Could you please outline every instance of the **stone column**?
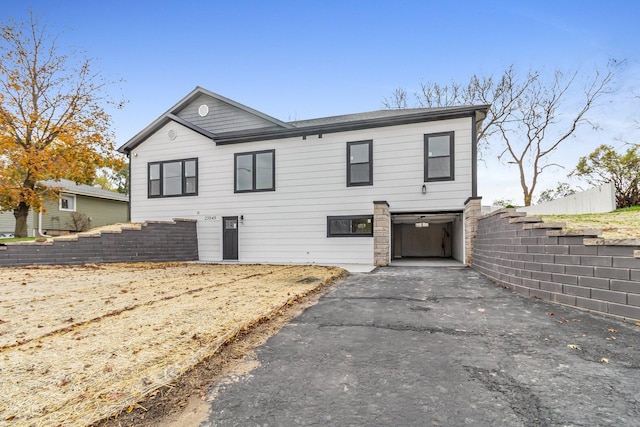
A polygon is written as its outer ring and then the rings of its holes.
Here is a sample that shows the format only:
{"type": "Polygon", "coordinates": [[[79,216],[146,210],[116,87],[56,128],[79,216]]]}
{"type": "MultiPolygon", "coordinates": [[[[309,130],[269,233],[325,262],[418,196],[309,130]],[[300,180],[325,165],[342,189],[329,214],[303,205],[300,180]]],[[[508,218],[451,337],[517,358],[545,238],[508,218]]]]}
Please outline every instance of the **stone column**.
{"type": "Polygon", "coordinates": [[[482,197],[470,197],[465,201],[464,216],[465,248],[465,259],[464,261],[467,266],[472,266],[473,250],[477,234],[478,226],[478,219],[482,216],[481,201],[482,197]]]}
{"type": "Polygon", "coordinates": [[[389,204],[385,201],[374,201],[374,221],[373,226],[374,248],[374,264],[377,266],[388,266],[390,262],[391,256],[390,250],[391,246],[391,219],[389,209],[389,204]]]}

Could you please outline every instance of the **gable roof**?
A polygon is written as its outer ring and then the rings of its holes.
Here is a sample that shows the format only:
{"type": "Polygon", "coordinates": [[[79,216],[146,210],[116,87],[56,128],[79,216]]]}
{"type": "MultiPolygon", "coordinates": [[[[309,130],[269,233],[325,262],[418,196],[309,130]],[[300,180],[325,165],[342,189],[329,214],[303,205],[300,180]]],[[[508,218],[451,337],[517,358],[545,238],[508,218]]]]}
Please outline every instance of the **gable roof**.
{"type": "Polygon", "coordinates": [[[288,122],[281,121],[258,111],[200,87],[196,87],[192,92],[122,146],[117,149],[123,153],[128,153],[168,122],[173,121],[186,127],[211,139],[218,145],[222,145],[254,141],[313,135],[363,129],[473,116],[478,120],[482,120],[486,115],[489,105],[477,105],[454,107],[422,108],[383,110],[288,122]],[[232,107],[266,121],[273,125],[269,127],[262,127],[215,133],[204,129],[178,116],[178,114],[201,95],[207,95],[232,107]]]}
{"type": "Polygon", "coordinates": [[[62,188],[61,192],[97,198],[119,201],[128,202],[130,197],[128,195],[106,190],[88,185],[82,184],[78,184],[73,181],[65,179],[61,179],[59,180],[48,180],[40,181],[39,184],[47,187],[62,188]]]}
{"type": "Polygon", "coordinates": [[[155,132],[170,121],[178,123],[208,138],[215,139],[216,135],[212,132],[178,117],[179,113],[199,97],[203,95],[206,95],[231,107],[261,119],[271,124],[276,127],[285,128],[293,127],[291,125],[254,109],[210,91],[199,86],[196,88],[172,107],[137,134],[127,142],[117,149],[125,154],[140,144],[155,132]]]}

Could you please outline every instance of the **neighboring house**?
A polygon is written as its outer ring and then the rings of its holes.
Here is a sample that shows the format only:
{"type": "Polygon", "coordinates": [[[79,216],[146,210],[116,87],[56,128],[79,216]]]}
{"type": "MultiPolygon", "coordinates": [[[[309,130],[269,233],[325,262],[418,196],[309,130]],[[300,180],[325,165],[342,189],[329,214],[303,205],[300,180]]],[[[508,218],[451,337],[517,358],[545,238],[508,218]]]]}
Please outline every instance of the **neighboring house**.
{"type": "MultiPolygon", "coordinates": [[[[46,200],[44,204],[46,212],[41,215],[30,211],[27,219],[29,236],[38,236],[38,229],[44,234],[53,236],[75,232],[111,224],[128,222],[128,195],[113,192],[63,179],[58,181],[43,181],[38,184],[52,187],[61,188],[59,200],[46,200]]],[[[15,226],[15,219],[12,211],[0,213],[0,233],[13,233],[15,226]]]]}
{"type": "Polygon", "coordinates": [[[422,109],[386,110],[290,122],[284,122],[202,88],[197,88],[117,150],[130,157],[131,221],[183,219],[197,219],[199,255],[203,261],[238,260],[242,262],[347,264],[352,263],[385,265],[394,257],[450,257],[466,261],[470,245],[465,237],[465,205],[468,200],[477,200],[477,125],[485,117],[488,106],[475,106],[422,109]]]}

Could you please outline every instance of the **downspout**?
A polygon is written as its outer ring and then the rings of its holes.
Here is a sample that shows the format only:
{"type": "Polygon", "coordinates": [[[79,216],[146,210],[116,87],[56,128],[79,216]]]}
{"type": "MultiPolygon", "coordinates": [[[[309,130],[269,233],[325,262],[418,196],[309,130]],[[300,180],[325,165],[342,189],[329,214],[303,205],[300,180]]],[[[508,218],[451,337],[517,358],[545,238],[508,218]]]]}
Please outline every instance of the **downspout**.
{"type": "Polygon", "coordinates": [[[40,208],[38,215],[38,230],[37,230],[39,237],[48,237],[47,235],[43,234],[42,229],[42,208],[40,208]]]}
{"type": "Polygon", "coordinates": [[[475,111],[471,119],[472,123],[472,158],[471,162],[472,178],[472,192],[471,197],[477,197],[477,173],[478,151],[478,127],[481,120],[478,120],[476,112],[475,111]]]}
{"type": "Polygon", "coordinates": [[[131,172],[132,166],[131,151],[132,150],[128,149],[126,150],[126,154],[128,161],[128,175],[127,179],[128,193],[127,216],[127,221],[131,223],[131,172]]]}

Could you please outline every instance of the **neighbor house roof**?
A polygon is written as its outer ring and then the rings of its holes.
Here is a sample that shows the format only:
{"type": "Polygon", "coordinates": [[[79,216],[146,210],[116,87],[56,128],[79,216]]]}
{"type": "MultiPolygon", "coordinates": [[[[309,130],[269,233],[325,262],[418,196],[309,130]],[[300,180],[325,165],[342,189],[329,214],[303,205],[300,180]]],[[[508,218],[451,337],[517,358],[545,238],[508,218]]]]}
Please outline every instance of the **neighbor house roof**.
{"type": "Polygon", "coordinates": [[[193,91],[161,116],[119,148],[119,152],[128,153],[168,122],[173,121],[211,139],[218,145],[230,144],[254,141],[313,135],[370,128],[473,116],[480,120],[484,118],[490,105],[477,105],[454,107],[399,109],[382,110],[312,119],[288,122],[284,122],[200,87],[196,87],[193,91]],[[274,126],[263,128],[255,128],[219,133],[213,133],[181,118],[176,115],[188,105],[202,95],[206,95],[265,120],[274,126]]]}
{"type": "Polygon", "coordinates": [[[106,190],[88,185],[82,184],[78,184],[73,181],[65,179],[61,179],[57,181],[51,180],[40,181],[39,184],[48,187],[57,188],[61,188],[62,192],[79,195],[104,199],[127,202],[129,201],[128,195],[106,190]]]}

